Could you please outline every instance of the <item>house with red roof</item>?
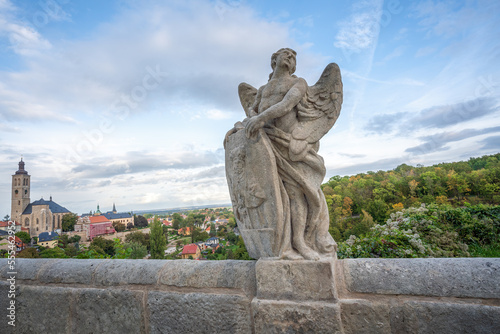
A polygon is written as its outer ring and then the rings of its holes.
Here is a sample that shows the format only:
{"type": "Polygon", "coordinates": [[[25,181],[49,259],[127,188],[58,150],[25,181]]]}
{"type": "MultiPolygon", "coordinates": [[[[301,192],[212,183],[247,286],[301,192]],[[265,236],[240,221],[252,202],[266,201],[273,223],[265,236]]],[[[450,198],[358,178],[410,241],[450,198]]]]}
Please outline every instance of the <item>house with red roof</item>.
{"type": "Polygon", "coordinates": [[[102,215],[88,217],[90,222],[89,224],[84,224],[83,227],[86,233],[87,239],[91,240],[97,236],[103,235],[112,234],[116,233],[111,221],[109,221],[106,217],[102,215]]]}
{"type": "Polygon", "coordinates": [[[183,250],[181,254],[181,258],[184,259],[189,259],[190,257],[193,259],[198,259],[201,257],[201,253],[200,249],[197,244],[188,244],[183,247],[183,250]]]}
{"type": "Polygon", "coordinates": [[[15,236],[15,240],[16,252],[17,253],[21,252],[22,250],[28,247],[19,237],[15,236]]]}
{"type": "Polygon", "coordinates": [[[179,229],[178,232],[179,235],[183,235],[186,236],[191,235],[191,227],[183,227],[179,229]]]}

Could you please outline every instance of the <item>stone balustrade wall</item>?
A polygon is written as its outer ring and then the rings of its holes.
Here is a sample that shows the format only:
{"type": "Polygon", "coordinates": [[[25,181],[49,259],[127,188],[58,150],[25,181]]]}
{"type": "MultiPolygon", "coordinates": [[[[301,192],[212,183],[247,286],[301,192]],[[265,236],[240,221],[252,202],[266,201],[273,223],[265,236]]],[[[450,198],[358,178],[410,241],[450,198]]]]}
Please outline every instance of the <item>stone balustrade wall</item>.
{"type": "Polygon", "coordinates": [[[16,259],[14,275],[9,274],[7,259],[0,259],[0,333],[251,333],[494,333],[500,333],[500,259],[469,258],[468,259],[354,259],[334,261],[260,261],[122,260],[27,259],[16,259]],[[11,300],[15,300],[15,327],[8,326],[7,309],[11,300]],[[12,283],[6,279],[15,275],[15,299],[7,298],[12,283]]]}

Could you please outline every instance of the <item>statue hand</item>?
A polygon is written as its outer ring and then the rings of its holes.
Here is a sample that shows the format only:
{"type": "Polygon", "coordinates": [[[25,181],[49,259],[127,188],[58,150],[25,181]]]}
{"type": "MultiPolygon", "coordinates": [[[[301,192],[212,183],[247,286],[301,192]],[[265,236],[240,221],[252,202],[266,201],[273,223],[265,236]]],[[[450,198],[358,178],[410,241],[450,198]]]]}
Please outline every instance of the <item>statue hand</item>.
{"type": "Polygon", "coordinates": [[[265,123],[260,116],[255,116],[248,119],[248,123],[246,125],[246,134],[247,138],[249,138],[254,137],[257,131],[262,128],[265,124],[265,123]]]}

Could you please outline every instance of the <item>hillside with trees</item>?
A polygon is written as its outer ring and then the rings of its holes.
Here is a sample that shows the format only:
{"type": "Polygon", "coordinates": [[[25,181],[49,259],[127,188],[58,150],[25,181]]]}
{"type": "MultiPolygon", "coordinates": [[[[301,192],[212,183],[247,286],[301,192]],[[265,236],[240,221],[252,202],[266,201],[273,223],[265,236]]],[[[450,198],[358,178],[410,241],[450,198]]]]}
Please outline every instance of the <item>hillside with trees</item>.
{"type": "Polygon", "coordinates": [[[322,186],[330,212],[330,233],[339,243],[339,257],[414,257],[439,256],[500,256],[499,236],[500,230],[500,154],[496,154],[454,163],[442,163],[427,167],[402,164],[393,170],[362,173],[352,176],[335,176],[322,186]]]}

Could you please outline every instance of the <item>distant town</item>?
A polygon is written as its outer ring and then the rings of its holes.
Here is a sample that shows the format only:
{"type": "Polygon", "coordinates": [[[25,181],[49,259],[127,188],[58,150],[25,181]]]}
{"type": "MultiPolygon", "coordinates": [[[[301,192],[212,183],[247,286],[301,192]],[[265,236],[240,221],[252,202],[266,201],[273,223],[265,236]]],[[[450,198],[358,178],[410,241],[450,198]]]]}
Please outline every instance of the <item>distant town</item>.
{"type": "Polygon", "coordinates": [[[119,212],[115,203],[110,210],[101,209],[98,203],[95,209],[81,215],[77,215],[58,203],[51,197],[47,200],[42,198],[31,202],[31,176],[25,168],[25,162],[21,159],[18,164],[18,168],[12,176],[12,195],[11,214],[4,217],[0,224],[0,256],[4,257],[13,251],[11,243],[6,241],[11,229],[15,234],[15,257],[26,258],[125,258],[140,259],[144,258],[169,259],[217,260],[226,259],[250,259],[241,238],[230,206],[198,207],[132,212],[119,212]]]}

